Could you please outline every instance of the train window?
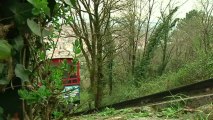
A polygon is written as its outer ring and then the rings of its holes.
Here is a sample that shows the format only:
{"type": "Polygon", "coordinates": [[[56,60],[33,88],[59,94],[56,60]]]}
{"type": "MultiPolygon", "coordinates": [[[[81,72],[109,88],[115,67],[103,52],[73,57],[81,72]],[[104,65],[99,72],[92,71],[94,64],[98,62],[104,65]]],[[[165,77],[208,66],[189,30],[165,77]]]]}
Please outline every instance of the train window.
{"type": "Polygon", "coordinates": [[[71,82],[76,83],[77,83],[77,79],[75,79],[71,82]]]}

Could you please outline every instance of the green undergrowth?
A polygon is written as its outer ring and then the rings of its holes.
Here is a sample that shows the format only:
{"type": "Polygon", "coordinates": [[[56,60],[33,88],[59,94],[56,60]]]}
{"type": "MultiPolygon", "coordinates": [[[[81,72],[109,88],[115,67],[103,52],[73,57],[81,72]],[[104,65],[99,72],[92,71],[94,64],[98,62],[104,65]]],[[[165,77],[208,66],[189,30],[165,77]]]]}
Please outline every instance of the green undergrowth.
{"type": "Polygon", "coordinates": [[[104,98],[103,103],[105,105],[119,102],[144,96],[164,91],[168,90],[182,86],[194,83],[211,78],[213,77],[213,58],[212,56],[210,57],[203,57],[200,59],[194,61],[187,64],[176,72],[169,72],[161,76],[144,81],[142,81],[140,87],[136,87],[130,83],[121,83],[114,87],[113,93],[111,96],[107,94],[104,98]]]}

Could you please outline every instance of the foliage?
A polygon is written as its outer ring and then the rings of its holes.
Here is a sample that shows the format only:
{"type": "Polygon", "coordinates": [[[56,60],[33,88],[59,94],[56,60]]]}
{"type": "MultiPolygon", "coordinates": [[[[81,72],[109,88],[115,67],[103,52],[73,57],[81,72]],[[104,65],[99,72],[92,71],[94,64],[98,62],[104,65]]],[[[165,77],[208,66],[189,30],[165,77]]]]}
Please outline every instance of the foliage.
{"type": "Polygon", "coordinates": [[[136,72],[135,72],[137,79],[136,83],[140,82],[142,78],[147,78],[148,74],[147,69],[148,71],[149,66],[154,55],[154,53],[156,49],[163,40],[163,43],[167,44],[166,40],[169,38],[163,38],[168,35],[171,30],[175,25],[177,21],[177,19],[171,22],[173,15],[177,12],[178,8],[179,7],[177,7],[172,10],[171,11],[168,16],[163,17],[162,23],[161,23],[157,26],[155,30],[151,36],[150,36],[148,44],[146,49],[145,49],[143,57],[139,64],[136,68],[136,72]]]}
{"type": "Polygon", "coordinates": [[[102,116],[107,116],[115,114],[115,109],[113,108],[106,108],[99,114],[102,116]]]}
{"type": "Polygon", "coordinates": [[[167,117],[165,118],[177,118],[178,117],[177,112],[178,114],[179,110],[178,108],[169,107],[162,110],[162,115],[165,116],[167,117]]]}
{"type": "Polygon", "coordinates": [[[24,66],[20,64],[17,64],[15,68],[15,73],[17,78],[18,76],[23,82],[28,81],[29,81],[29,76],[31,73],[32,72],[24,68],[24,66]]]}
{"type": "Polygon", "coordinates": [[[56,66],[45,67],[47,68],[43,70],[50,72],[50,73],[46,79],[40,81],[41,83],[41,87],[40,85],[39,87],[40,83],[34,82],[33,90],[26,90],[28,89],[19,90],[19,95],[20,95],[22,99],[26,101],[28,105],[33,106],[37,106],[39,105],[40,107],[36,109],[35,113],[33,113],[37,116],[39,116],[43,119],[52,116],[52,113],[54,118],[62,118],[64,117],[60,111],[58,111],[58,108],[61,106],[67,106],[73,103],[73,99],[72,97],[64,98],[65,94],[70,93],[72,93],[72,89],[71,91],[63,92],[64,86],[63,88],[62,80],[64,72],[64,71],[68,71],[69,67],[65,60],[65,63],[60,66],[54,67],[56,66]],[[51,110],[49,114],[50,116],[44,116],[41,114],[48,112],[47,109],[49,109],[51,110]],[[38,112],[40,111],[44,111],[42,113],[38,112]]]}
{"type": "Polygon", "coordinates": [[[1,55],[0,53],[0,59],[9,59],[7,58],[11,57],[11,45],[5,40],[0,40],[0,51],[1,55]]]}
{"type": "Polygon", "coordinates": [[[35,22],[33,20],[27,19],[27,23],[32,32],[37,35],[41,37],[44,37],[50,35],[50,33],[45,29],[41,28],[41,26],[40,26],[35,22]]]}
{"type": "Polygon", "coordinates": [[[53,114],[54,118],[52,119],[56,119],[64,117],[63,116],[63,112],[54,111],[53,114]]]}
{"type": "MultiPolygon", "coordinates": [[[[1,8],[1,14],[2,13],[6,13],[1,15],[0,17],[1,21],[0,22],[1,27],[0,32],[0,42],[0,59],[5,59],[0,61],[0,63],[4,66],[3,70],[0,74],[1,74],[1,79],[0,81],[2,84],[6,77],[7,82],[4,82],[5,83],[0,85],[2,86],[6,86],[14,77],[14,69],[17,63],[20,64],[24,64],[21,62],[25,61],[28,62],[28,55],[24,54],[23,51],[24,49],[28,52],[26,49],[29,47],[24,46],[24,34],[27,33],[27,27],[25,23],[27,18],[31,16],[31,14],[28,10],[33,9],[26,3],[20,3],[16,1],[13,1],[9,0],[0,4],[2,4],[3,12],[1,8]],[[7,20],[9,19],[4,19],[8,17],[11,18],[12,15],[12,19],[7,20]]],[[[4,89],[4,87],[0,89],[4,89]]]]}
{"type": "Polygon", "coordinates": [[[168,87],[167,89],[168,89],[172,88],[176,86],[180,86],[184,84],[188,84],[193,83],[199,80],[204,80],[212,77],[212,64],[211,66],[212,61],[212,57],[211,57],[205,56],[207,57],[203,57],[193,62],[187,64],[183,67],[181,68],[176,72],[170,72],[158,78],[155,79],[158,80],[164,80],[166,83],[168,87]]]}
{"type": "Polygon", "coordinates": [[[49,90],[44,86],[42,86],[38,88],[39,89],[33,92],[33,91],[24,90],[20,90],[19,93],[19,94],[23,100],[27,100],[26,101],[29,105],[31,104],[40,103],[44,103],[46,100],[51,94],[49,90]]]}
{"type": "MultiPolygon", "coordinates": [[[[175,30],[174,28],[174,31],[172,31],[172,40],[174,47],[174,51],[171,53],[173,54],[171,60],[172,63],[173,61],[173,65],[177,64],[181,64],[178,62],[182,62],[183,65],[184,63],[195,60],[199,55],[204,53],[204,51],[202,43],[202,38],[203,34],[201,28],[203,27],[202,24],[202,15],[203,13],[196,10],[193,10],[188,13],[187,13],[185,18],[179,20],[179,21],[175,30]]],[[[178,69],[177,67],[173,68],[169,62],[170,65],[169,66],[170,70],[174,69],[178,69]]]]}
{"type": "Polygon", "coordinates": [[[178,99],[182,100],[177,102],[173,102],[167,107],[162,109],[158,114],[159,117],[174,118],[179,118],[182,113],[183,115],[183,109],[186,103],[186,101],[184,101],[183,97],[187,97],[184,95],[179,94],[181,95],[176,94],[178,95],[172,95],[171,97],[172,99],[170,100],[174,100],[178,99]]]}
{"type": "Polygon", "coordinates": [[[47,0],[26,0],[34,6],[34,8],[32,10],[33,15],[36,15],[45,14],[49,16],[50,16],[50,7],[49,9],[47,0]]]}
{"type": "MultiPolygon", "coordinates": [[[[57,44],[52,40],[55,38],[59,38],[62,24],[59,23],[59,19],[55,19],[62,16],[62,13],[58,12],[54,13],[54,8],[57,12],[59,8],[55,7],[57,1],[39,0],[27,0],[28,2],[23,3],[19,1],[12,1],[10,0],[2,4],[5,4],[4,8],[5,8],[10,10],[5,12],[13,14],[8,17],[11,17],[12,15],[16,16],[10,20],[11,24],[3,23],[3,29],[0,33],[1,42],[0,47],[0,59],[4,59],[3,63],[1,63],[1,73],[3,73],[2,77],[6,76],[5,71],[5,66],[8,70],[8,81],[10,81],[14,76],[14,74],[22,80],[23,89],[18,92],[22,99],[26,101],[26,111],[25,112],[28,119],[36,119],[36,117],[43,119],[51,119],[52,113],[56,119],[65,117],[61,113],[61,111],[57,111],[59,105],[66,106],[71,103],[73,100],[72,96],[65,100],[64,96],[62,80],[65,71],[67,72],[71,71],[75,72],[75,67],[71,68],[66,61],[59,67],[53,66],[50,59],[53,57],[48,58],[46,54],[46,50],[55,49],[57,44]],[[16,33],[13,36],[9,35],[10,29],[14,29],[13,33],[16,33]],[[54,32],[50,31],[47,25],[51,25],[55,28],[51,28],[54,32]],[[27,8],[22,10],[21,7],[27,8]]],[[[74,57],[73,64],[76,64],[78,62],[77,55],[81,53],[79,41],[77,39],[74,44],[74,57]]],[[[0,16],[1,20],[7,18],[7,14],[3,16],[0,16]]],[[[60,3],[58,7],[61,7],[65,5],[64,3],[60,3]]],[[[9,82],[5,82],[1,79],[0,81],[2,83],[8,84],[9,82]]],[[[73,6],[76,1],[72,0],[73,6]]]]}

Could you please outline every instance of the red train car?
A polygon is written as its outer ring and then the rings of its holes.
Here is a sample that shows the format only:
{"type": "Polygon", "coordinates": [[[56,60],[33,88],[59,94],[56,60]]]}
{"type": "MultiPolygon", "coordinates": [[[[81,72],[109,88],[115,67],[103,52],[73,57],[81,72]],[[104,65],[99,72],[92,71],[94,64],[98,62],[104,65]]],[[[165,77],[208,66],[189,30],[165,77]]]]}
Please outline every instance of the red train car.
{"type": "Polygon", "coordinates": [[[70,69],[74,69],[74,67],[76,68],[74,73],[73,71],[71,74],[71,71],[67,73],[64,73],[64,78],[62,78],[63,83],[64,87],[64,90],[63,90],[65,93],[64,97],[66,98],[71,97],[73,98],[73,103],[78,104],[80,103],[80,62],[77,62],[77,64],[73,64],[73,59],[71,58],[54,58],[52,59],[51,60],[53,65],[59,66],[64,61],[66,61],[70,68],[70,69]],[[67,92],[68,91],[70,92],[67,92]]]}

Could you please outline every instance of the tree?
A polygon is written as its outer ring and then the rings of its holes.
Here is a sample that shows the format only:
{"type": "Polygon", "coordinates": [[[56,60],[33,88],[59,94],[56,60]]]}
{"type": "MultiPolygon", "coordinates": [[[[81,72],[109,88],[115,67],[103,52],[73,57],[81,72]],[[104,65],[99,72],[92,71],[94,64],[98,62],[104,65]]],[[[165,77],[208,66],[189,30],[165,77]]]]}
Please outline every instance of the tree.
{"type": "Polygon", "coordinates": [[[212,14],[213,12],[213,3],[209,0],[202,0],[200,1],[202,8],[203,14],[201,20],[202,18],[201,24],[202,22],[202,34],[203,40],[202,38],[204,49],[206,54],[208,54],[211,49],[211,46],[210,46],[212,39],[211,40],[212,36],[212,34],[213,30],[212,32],[213,26],[212,24],[213,20],[212,14]]]}
{"type": "Polygon", "coordinates": [[[103,94],[103,89],[102,91],[103,85],[103,49],[104,45],[103,42],[103,38],[106,34],[110,21],[110,17],[112,12],[118,10],[119,5],[118,7],[119,0],[116,1],[112,0],[92,0],[94,1],[79,0],[78,2],[77,0],[74,9],[71,9],[71,16],[74,18],[73,23],[68,24],[72,27],[72,28],[77,37],[80,39],[81,47],[82,52],[86,60],[87,66],[88,69],[90,74],[91,90],[92,94],[94,94],[95,104],[96,108],[100,107],[103,94]]]}
{"type": "Polygon", "coordinates": [[[144,49],[143,55],[144,57],[147,48],[148,42],[148,37],[150,29],[150,24],[153,11],[154,3],[155,5],[155,0],[148,0],[149,5],[148,14],[146,26],[145,38],[144,49]]]}
{"type": "MultiPolygon", "coordinates": [[[[199,53],[199,52],[203,51],[202,35],[202,30],[199,28],[202,28],[201,19],[202,13],[201,11],[193,10],[187,13],[186,12],[186,17],[182,19],[181,18],[177,24],[176,29],[173,30],[171,34],[171,42],[174,46],[173,56],[172,59],[173,59],[180,62],[179,63],[195,60],[199,53]]],[[[178,64],[178,62],[176,67],[178,67],[181,64],[178,64]]]]}
{"type": "Polygon", "coordinates": [[[169,11],[169,15],[167,15],[165,16],[162,12],[162,22],[164,23],[164,27],[162,31],[162,37],[160,43],[160,44],[162,48],[162,60],[160,65],[158,69],[158,74],[161,75],[162,75],[168,63],[171,56],[170,57],[171,53],[171,49],[169,52],[168,49],[168,48],[170,32],[171,31],[173,27],[175,27],[176,24],[179,19],[177,17],[175,20],[171,20],[173,19],[173,15],[177,12],[178,8],[178,7],[175,8],[169,11]]]}
{"type": "Polygon", "coordinates": [[[138,43],[141,42],[143,26],[146,20],[148,21],[147,24],[147,32],[145,33],[147,36],[148,37],[149,28],[152,11],[153,5],[154,5],[154,1],[153,0],[152,4],[150,0],[148,1],[149,5],[148,15],[146,17],[142,17],[142,14],[144,10],[144,6],[148,5],[147,4],[146,1],[129,0],[128,3],[127,1],[128,6],[126,9],[126,14],[124,14],[124,18],[121,19],[124,19],[125,23],[123,23],[125,28],[127,28],[127,29],[124,36],[128,37],[127,38],[128,44],[127,48],[128,60],[128,73],[130,73],[130,76],[134,77],[135,68],[137,57],[138,43]],[[145,5],[142,5],[143,4],[145,5]]]}
{"type": "Polygon", "coordinates": [[[115,51],[115,40],[114,42],[112,34],[113,28],[114,27],[109,24],[108,25],[109,25],[106,30],[106,35],[103,37],[104,41],[104,46],[103,50],[105,61],[104,65],[105,67],[104,74],[105,72],[105,83],[108,84],[109,88],[109,93],[111,96],[113,89],[113,70],[115,51]]]}
{"type": "Polygon", "coordinates": [[[150,32],[151,17],[152,15],[153,9],[155,2],[151,0],[140,1],[136,0],[128,0],[126,4],[128,4],[127,5],[123,12],[122,12],[120,17],[118,17],[118,24],[117,26],[122,29],[116,33],[121,36],[121,40],[118,41],[123,41],[125,44],[122,49],[124,51],[120,52],[122,53],[120,57],[123,58],[123,62],[125,69],[126,75],[129,81],[134,80],[135,76],[134,77],[136,64],[138,63],[138,59],[140,59],[139,54],[140,56],[141,52],[138,48],[139,47],[145,48],[143,47],[144,45],[146,40],[144,40],[145,35],[147,35],[147,39],[150,32]]]}
{"type": "Polygon", "coordinates": [[[144,77],[145,79],[147,76],[147,70],[150,64],[151,60],[154,56],[154,53],[157,48],[161,42],[164,44],[162,48],[163,48],[163,67],[165,67],[165,65],[164,65],[166,61],[165,62],[167,46],[168,42],[168,36],[169,32],[176,22],[177,20],[171,23],[170,22],[172,18],[172,17],[177,10],[178,8],[176,7],[175,9],[171,10],[171,12],[167,16],[163,18],[161,22],[156,28],[149,38],[149,42],[147,43],[147,47],[145,52],[144,50],[144,55],[141,61],[140,60],[140,65],[139,65],[137,70],[138,70],[136,74],[140,80],[140,76],[144,77]]]}
{"type": "MultiPolygon", "coordinates": [[[[204,19],[212,19],[210,18],[206,18],[205,13],[204,11],[193,10],[187,13],[185,18],[179,20],[179,21],[176,28],[172,33],[171,36],[171,41],[174,46],[174,55],[173,59],[175,60],[176,59],[177,61],[186,63],[186,62],[195,60],[195,59],[201,55],[208,55],[209,52],[211,52],[211,47],[209,46],[210,47],[208,51],[207,46],[209,45],[205,44],[209,42],[207,42],[208,40],[211,44],[211,37],[212,33],[211,26],[212,22],[210,21],[206,23],[203,22],[204,19]]],[[[179,66],[177,62],[177,67],[179,66]]],[[[211,17],[213,16],[208,16],[211,17]]]]}

